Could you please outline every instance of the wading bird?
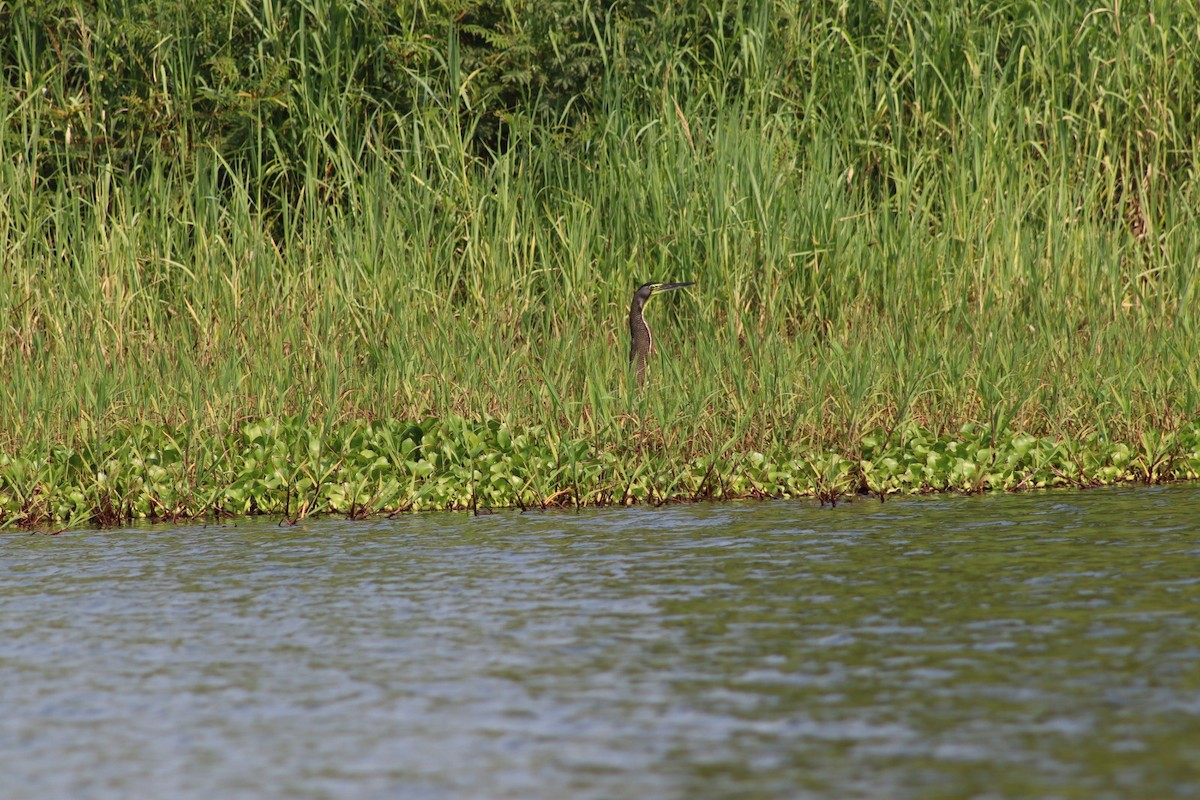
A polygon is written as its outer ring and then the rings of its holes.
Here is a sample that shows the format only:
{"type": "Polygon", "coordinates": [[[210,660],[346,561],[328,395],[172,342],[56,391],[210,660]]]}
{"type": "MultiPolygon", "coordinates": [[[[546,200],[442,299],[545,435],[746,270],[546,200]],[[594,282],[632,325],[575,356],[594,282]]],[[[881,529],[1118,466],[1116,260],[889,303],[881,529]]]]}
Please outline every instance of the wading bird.
{"type": "Polygon", "coordinates": [[[638,385],[644,382],[648,358],[653,348],[651,331],[643,316],[643,309],[651,297],[660,293],[694,285],[694,282],[684,282],[668,283],[650,282],[642,285],[634,293],[629,316],[629,323],[631,340],[630,357],[630,364],[635,367],[638,385]]]}

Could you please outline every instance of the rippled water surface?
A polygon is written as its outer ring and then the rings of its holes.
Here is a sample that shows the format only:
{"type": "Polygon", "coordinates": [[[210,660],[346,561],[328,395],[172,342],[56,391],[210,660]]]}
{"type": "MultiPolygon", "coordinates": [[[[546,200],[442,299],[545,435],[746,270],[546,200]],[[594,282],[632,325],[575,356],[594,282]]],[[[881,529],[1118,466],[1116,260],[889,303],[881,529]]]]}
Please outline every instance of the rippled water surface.
{"type": "Polygon", "coordinates": [[[831,509],[801,502],[560,513],[434,514],[364,522],[326,520],[284,529],[270,522],[0,537],[0,796],[37,798],[708,798],[1193,798],[1200,790],[1200,489],[1174,488],[856,502],[831,509]]]}

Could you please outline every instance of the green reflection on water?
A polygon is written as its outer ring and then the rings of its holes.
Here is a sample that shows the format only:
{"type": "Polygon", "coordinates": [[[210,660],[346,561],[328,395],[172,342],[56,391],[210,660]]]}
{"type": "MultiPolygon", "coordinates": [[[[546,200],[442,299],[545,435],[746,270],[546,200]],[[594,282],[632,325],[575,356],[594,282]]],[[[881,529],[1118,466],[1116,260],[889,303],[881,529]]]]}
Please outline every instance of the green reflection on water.
{"type": "Polygon", "coordinates": [[[150,764],[177,759],[179,775],[205,774],[208,790],[304,788],[319,776],[341,798],[387,791],[499,797],[1191,797],[1200,791],[1199,544],[1200,491],[1181,488],[852,503],[832,510],[803,503],[715,505],[555,514],[437,515],[362,523],[324,521],[287,529],[262,523],[206,530],[175,528],[4,539],[0,610],[0,706],[13,710],[0,744],[24,743],[19,763],[0,754],[0,766],[40,791],[59,787],[50,776],[107,769],[113,797],[134,788],[169,789],[150,764]],[[83,702],[124,724],[128,747],[72,727],[45,709],[83,702]],[[203,758],[163,729],[205,731],[203,758]]]}
{"type": "MultiPolygon", "coordinates": [[[[1200,670],[1196,666],[1200,650],[1200,548],[1194,536],[1200,507],[1195,491],[937,500],[891,508],[866,505],[832,512],[805,534],[787,530],[789,511],[778,507],[728,528],[720,560],[689,573],[694,585],[712,587],[700,595],[664,601],[665,624],[685,630],[685,652],[707,666],[679,687],[687,695],[716,694],[722,713],[780,725],[748,748],[775,749],[805,787],[832,794],[861,781],[866,795],[881,772],[923,798],[979,795],[1092,797],[1153,790],[1161,796],[1185,796],[1200,786],[1200,670]]],[[[747,776],[744,759],[698,767],[702,781],[747,776]]]]}

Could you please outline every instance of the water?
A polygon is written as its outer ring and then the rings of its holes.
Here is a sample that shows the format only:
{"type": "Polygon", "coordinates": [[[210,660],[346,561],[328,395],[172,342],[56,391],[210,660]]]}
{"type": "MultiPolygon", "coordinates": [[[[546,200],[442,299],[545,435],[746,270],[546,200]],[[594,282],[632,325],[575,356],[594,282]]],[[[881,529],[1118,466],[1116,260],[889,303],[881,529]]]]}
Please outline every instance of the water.
{"type": "Polygon", "coordinates": [[[287,529],[265,522],[0,537],[0,798],[175,798],[1184,798],[1200,794],[1200,489],[1176,488],[854,502],[831,510],[806,503],[715,505],[570,513],[433,514],[364,522],[323,520],[287,529]]]}

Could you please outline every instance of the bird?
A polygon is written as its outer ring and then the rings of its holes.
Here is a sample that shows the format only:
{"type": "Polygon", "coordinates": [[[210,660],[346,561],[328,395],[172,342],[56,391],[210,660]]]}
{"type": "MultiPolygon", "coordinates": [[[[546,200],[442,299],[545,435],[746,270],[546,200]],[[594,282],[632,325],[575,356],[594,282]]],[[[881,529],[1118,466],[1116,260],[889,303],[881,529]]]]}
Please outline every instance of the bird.
{"type": "Polygon", "coordinates": [[[649,282],[642,285],[634,292],[629,317],[629,324],[631,341],[630,354],[630,365],[635,367],[638,385],[644,384],[647,361],[653,348],[651,331],[643,316],[643,309],[653,295],[694,285],[694,282],[677,282],[673,283],[649,282]]]}

